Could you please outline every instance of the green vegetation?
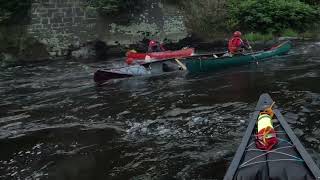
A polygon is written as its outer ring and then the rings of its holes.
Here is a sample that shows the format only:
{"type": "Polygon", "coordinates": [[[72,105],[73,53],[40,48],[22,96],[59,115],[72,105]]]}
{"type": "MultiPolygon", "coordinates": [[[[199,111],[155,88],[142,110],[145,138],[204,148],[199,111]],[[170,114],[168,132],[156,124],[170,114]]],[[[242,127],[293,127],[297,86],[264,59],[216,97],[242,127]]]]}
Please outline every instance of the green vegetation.
{"type": "Polygon", "coordinates": [[[295,31],[302,32],[306,31],[315,24],[319,22],[320,13],[319,8],[307,4],[298,0],[231,0],[229,5],[230,15],[230,19],[228,23],[230,29],[236,29],[234,28],[250,31],[256,31],[264,33],[268,33],[270,32],[276,35],[287,29],[291,29],[295,31]]]}
{"type": "Polygon", "coordinates": [[[310,39],[320,39],[320,24],[317,24],[311,28],[307,31],[299,34],[300,37],[310,39]]]}
{"type": "Polygon", "coordinates": [[[319,9],[320,0],[227,0],[223,1],[207,0],[189,0],[191,1],[174,0],[173,4],[179,5],[184,10],[186,18],[186,24],[190,31],[200,36],[211,38],[223,37],[225,33],[229,35],[233,30],[240,30],[244,32],[257,32],[255,33],[249,33],[248,38],[263,40],[268,40],[274,36],[285,36],[296,37],[305,32],[315,29],[320,22],[320,7],[319,9]]]}
{"type": "Polygon", "coordinates": [[[297,32],[291,29],[287,29],[281,32],[281,36],[288,37],[298,37],[299,35],[297,32]]]}
{"type": "Polygon", "coordinates": [[[319,5],[320,4],[320,0],[303,0],[301,1],[311,5],[319,5]]]}
{"type": "Polygon", "coordinates": [[[205,0],[191,0],[185,1],[179,0],[175,0],[172,2],[178,6],[183,10],[185,18],[186,18],[185,23],[187,27],[191,32],[196,34],[197,36],[206,38],[207,37],[214,39],[222,38],[227,35],[226,28],[227,12],[225,6],[227,1],[205,0]]]}
{"type": "Polygon", "coordinates": [[[134,10],[137,6],[139,2],[139,0],[88,0],[88,7],[97,9],[100,14],[105,15],[114,15],[124,11],[134,10]]]}
{"type": "MultiPolygon", "coordinates": [[[[255,33],[252,32],[244,34],[244,39],[246,39],[252,42],[257,41],[266,41],[273,40],[275,36],[271,32],[267,33],[263,33],[257,32],[255,33]]],[[[302,34],[300,34],[295,31],[291,29],[286,29],[277,35],[284,37],[297,37],[301,36],[305,37],[309,36],[309,37],[311,36],[310,32],[306,32],[302,34]]]]}
{"type": "Polygon", "coordinates": [[[270,33],[264,34],[258,33],[254,33],[250,32],[252,33],[248,33],[244,35],[244,39],[245,39],[251,42],[260,41],[266,41],[271,40],[275,37],[270,33]]]}
{"type": "Polygon", "coordinates": [[[27,23],[28,21],[28,16],[31,5],[31,1],[33,0],[0,0],[0,24],[6,24],[27,23]]]}

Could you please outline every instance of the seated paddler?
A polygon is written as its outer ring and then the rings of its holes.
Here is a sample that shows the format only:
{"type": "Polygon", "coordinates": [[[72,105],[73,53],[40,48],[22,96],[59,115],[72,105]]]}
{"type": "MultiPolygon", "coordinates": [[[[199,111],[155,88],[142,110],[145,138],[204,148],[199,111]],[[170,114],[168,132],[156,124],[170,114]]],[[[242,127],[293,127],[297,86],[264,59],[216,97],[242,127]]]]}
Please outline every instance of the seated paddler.
{"type": "Polygon", "coordinates": [[[228,49],[230,54],[232,55],[239,54],[243,54],[243,53],[245,49],[252,49],[248,42],[241,39],[242,33],[240,31],[236,31],[233,33],[233,37],[229,40],[228,45],[228,49]]]}
{"type": "Polygon", "coordinates": [[[161,45],[158,41],[152,40],[149,41],[148,49],[148,53],[155,52],[160,52],[165,51],[165,49],[162,44],[161,45]]]}

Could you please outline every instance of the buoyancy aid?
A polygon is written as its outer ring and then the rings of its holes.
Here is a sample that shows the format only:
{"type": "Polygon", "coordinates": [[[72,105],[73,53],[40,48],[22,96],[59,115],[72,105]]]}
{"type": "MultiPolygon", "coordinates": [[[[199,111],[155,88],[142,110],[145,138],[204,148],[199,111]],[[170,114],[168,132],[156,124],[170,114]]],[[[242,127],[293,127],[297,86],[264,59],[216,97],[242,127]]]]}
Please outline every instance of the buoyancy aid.
{"type": "Polygon", "coordinates": [[[271,107],[268,108],[261,112],[260,113],[258,117],[257,127],[258,131],[257,129],[258,132],[256,136],[256,147],[263,150],[271,150],[278,142],[278,140],[276,136],[276,132],[273,126],[272,119],[274,115],[273,111],[272,110],[272,104],[271,107]]]}
{"type": "Polygon", "coordinates": [[[233,38],[229,40],[228,45],[229,52],[233,54],[237,53],[243,45],[243,40],[239,37],[233,37],[233,38]]]}

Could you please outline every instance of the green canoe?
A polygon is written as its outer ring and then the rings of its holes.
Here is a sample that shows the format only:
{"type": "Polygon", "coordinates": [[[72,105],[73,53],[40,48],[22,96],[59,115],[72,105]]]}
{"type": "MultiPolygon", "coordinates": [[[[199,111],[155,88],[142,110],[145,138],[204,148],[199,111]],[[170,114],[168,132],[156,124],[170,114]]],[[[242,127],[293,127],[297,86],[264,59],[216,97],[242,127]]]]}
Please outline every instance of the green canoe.
{"type": "Polygon", "coordinates": [[[220,56],[216,57],[201,56],[196,58],[192,58],[192,57],[186,59],[186,66],[189,72],[193,73],[206,72],[222,69],[229,67],[242,65],[265,60],[271,57],[285,54],[290,50],[292,46],[290,41],[286,41],[276,46],[274,46],[268,50],[255,52],[242,55],[226,56],[222,57],[222,53],[220,56]]]}

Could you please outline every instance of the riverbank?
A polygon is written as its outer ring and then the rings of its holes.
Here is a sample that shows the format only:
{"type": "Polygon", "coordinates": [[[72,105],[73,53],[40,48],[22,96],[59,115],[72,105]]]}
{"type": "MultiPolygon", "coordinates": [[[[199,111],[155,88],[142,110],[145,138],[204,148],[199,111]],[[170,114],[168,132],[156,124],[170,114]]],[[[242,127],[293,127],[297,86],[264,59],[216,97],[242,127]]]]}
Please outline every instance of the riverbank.
{"type": "MultiPolygon", "coordinates": [[[[117,58],[125,58],[126,51],[134,49],[139,52],[146,52],[147,48],[148,40],[145,39],[140,42],[136,44],[124,45],[117,45],[107,46],[104,42],[100,41],[89,42],[78,47],[70,47],[67,54],[62,56],[51,56],[45,52],[45,47],[40,44],[35,44],[31,46],[34,50],[30,52],[28,50],[29,56],[24,55],[24,54],[19,57],[9,53],[1,53],[0,58],[0,66],[7,66],[24,65],[30,63],[36,63],[50,61],[76,61],[87,62],[104,61],[108,59],[117,58]]],[[[222,52],[227,51],[228,38],[223,39],[211,40],[205,40],[191,36],[181,40],[177,42],[168,41],[164,42],[165,48],[169,50],[177,50],[181,49],[185,47],[192,47],[196,49],[196,53],[207,52],[222,52]]],[[[286,36],[276,37],[267,35],[254,34],[250,34],[243,37],[248,40],[255,50],[264,49],[272,46],[282,41],[289,40],[293,42],[309,41],[312,39],[308,37],[296,36],[286,36]]]]}
{"type": "Polygon", "coordinates": [[[132,49],[142,52],[146,51],[149,38],[163,42],[168,49],[174,50],[189,46],[202,50],[211,51],[218,51],[223,50],[234,29],[238,29],[243,30],[246,38],[254,44],[270,44],[278,41],[280,36],[291,39],[305,39],[310,38],[315,39],[319,38],[319,28],[315,28],[315,32],[309,31],[306,33],[298,34],[291,30],[287,30],[277,35],[256,33],[256,31],[244,30],[245,28],[237,28],[230,25],[231,19],[227,15],[225,7],[229,7],[226,1],[207,1],[209,2],[195,0],[184,2],[170,3],[166,1],[154,0],[150,0],[143,2],[142,8],[138,11],[125,11],[113,16],[104,16],[98,13],[99,8],[89,8],[86,0],[75,0],[65,1],[49,0],[45,2],[32,1],[28,6],[30,12],[25,14],[27,20],[17,23],[10,21],[6,24],[0,24],[0,64],[31,63],[45,61],[53,61],[61,59],[91,60],[104,60],[115,57],[124,57],[125,52],[132,49]],[[210,11],[206,12],[202,11],[202,6],[209,6],[210,11]]]}
{"type": "Polygon", "coordinates": [[[286,30],[285,30],[276,36],[270,33],[262,34],[264,33],[255,33],[251,32],[244,35],[244,38],[252,42],[259,42],[268,41],[276,39],[281,40],[287,39],[292,40],[309,40],[313,39],[314,40],[318,40],[320,39],[320,35],[318,31],[319,30],[309,30],[305,32],[301,33],[299,33],[293,30],[289,29],[288,29],[286,30]]]}

